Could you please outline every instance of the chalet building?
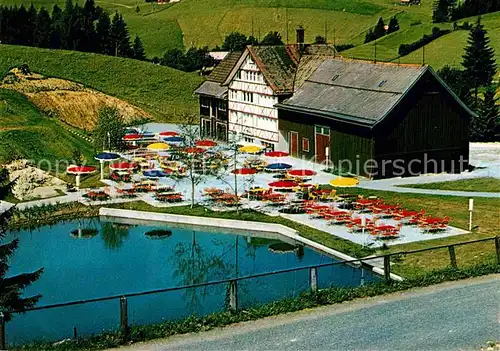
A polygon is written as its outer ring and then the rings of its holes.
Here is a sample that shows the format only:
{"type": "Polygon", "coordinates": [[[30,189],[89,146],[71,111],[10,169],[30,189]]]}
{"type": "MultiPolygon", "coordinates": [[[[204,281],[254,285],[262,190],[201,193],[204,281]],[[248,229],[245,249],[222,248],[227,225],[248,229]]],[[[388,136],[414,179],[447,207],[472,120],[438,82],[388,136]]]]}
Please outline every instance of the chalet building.
{"type": "Polygon", "coordinates": [[[222,140],[227,140],[228,132],[228,87],[221,84],[227,80],[227,78],[238,61],[241,56],[241,52],[233,52],[227,54],[223,60],[216,66],[206,80],[195,92],[199,97],[200,107],[200,129],[203,137],[222,140]]]}
{"type": "Polygon", "coordinates": [[[469,146],[469,118],[474,115],[429,66],[401,65],[348,60],[340,58],[325,59],[293,95],[277,104],[279,121],[280,149],[296,157],[302,157],[342,168],[347,171],[376,178],[448,171],[462,171],[468,166],[469,146]]]}
{"type": "Polygon", "coordinates": [[[229,132],[239,133],[249,143],[259,143],[269,149],[276,149],[279,142],[278,111],[275,105],[290,97],[307,75],[312,73],[326,57],[335,57],[336,53],[333,47],[325,45],[309,45],[303,44],[304,30],[300,27],[297,32],[298,44],[271,46],[248,46],[227,78],[223,85],[228,87],[229,132]]]}

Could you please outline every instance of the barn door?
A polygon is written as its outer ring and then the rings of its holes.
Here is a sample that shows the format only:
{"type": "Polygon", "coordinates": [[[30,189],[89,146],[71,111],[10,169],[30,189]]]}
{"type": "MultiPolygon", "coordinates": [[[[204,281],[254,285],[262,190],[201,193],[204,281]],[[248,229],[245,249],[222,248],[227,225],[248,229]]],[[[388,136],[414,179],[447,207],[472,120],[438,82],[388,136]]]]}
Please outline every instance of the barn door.
{"type": "Polygon", "coordinates": [[[297,157],[298,157],[298,142],[299,144],[298,137],[298,133],[296,132],[289,132],[289,152],[290,156],[297,157]]]}
{"type": "Polygon", "coordinates": [[[330,130],[328,127],[316,126],[315,129],[315,147],[316,163],[323,163],[326,159],[326,148],[330,146],[330,130]]]}

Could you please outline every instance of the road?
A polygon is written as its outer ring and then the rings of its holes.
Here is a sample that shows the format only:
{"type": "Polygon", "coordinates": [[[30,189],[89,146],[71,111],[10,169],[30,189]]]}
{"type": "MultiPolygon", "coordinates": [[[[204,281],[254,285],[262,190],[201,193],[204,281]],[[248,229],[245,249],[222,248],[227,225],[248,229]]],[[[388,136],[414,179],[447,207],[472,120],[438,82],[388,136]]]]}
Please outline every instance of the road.
{"type": "Polygon", "coordinates": [[[435,350],[477,350],[489,340],[500,340],[500,274],[457,282],[447,283],[400,293],[359,300],[342,304],[323,307],[235,325],[202,333],[185,335],[144,343],[135,344],[119,350],[250,350],[435,350]]]}

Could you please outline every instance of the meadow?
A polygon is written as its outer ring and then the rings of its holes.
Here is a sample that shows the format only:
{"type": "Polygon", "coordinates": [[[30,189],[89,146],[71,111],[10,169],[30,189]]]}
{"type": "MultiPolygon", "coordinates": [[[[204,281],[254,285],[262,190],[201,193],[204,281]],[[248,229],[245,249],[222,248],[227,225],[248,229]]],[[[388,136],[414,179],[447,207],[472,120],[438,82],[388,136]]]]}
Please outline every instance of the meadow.
{"type": "MultiPolygon", "coordinates": [[[[186,49],[193,46],[198,47],[207,46],[211,48],[222,43],[226,35],[233,31],[237,31],[260,38],[270,31],[279,31],[284,41],[295,42],[295,28],[299,25],[305,26],[306,42],[312,42],[317,35],[327,36],[328,42],[339,44],[351,43],[358,46],[343,53],[347,57],[366,59],[374,59],[374,43],[363,44],[366,32],[381,17],[387,22],[392,16],[397,16],[402,30],[377,40],[377,58],[384,61],[399,60],[403,63],[422,63],[422,54],[419,50],[399,59],[398,50],[400,44],[413,42],[432,30],[432,0],[423,0],[420,5],[408,6],[399,5],[399,0],[296,0],[182,0],[177,3],[158,4],[135,0],[99,0],[95,3],[111,12],[118,11],[123,14],[129,26],[132,36],[139,35],[143,41],[147,55],[161,57],[167,49],[174,48],[186,49]]],[[[459,31],[450,34],[426,46],[426,62],[438,69],[446,64],[458,66],[464,48],[467,31],[459,31]]],[[[492,45],[495,48],[500,61],[500,13],[484,15],[485,27],[491,31],[492,45]]],[[[64,0],[34,0],[35,5],[50,8],[56,3],[64,7],[64,0]]],[[[21,4],[23,0],[0,0],[0,4],[21,4]]],[[[451,23],[439,25],[440,28],[451,28],[451,23]]]]}
{"type": "Polygon", "coordinates": [[[168,67],[156,65],[147,62],[101,55],[60,50],[52,50],[18,46],[0,45],[0,76],[4,75],[10,68],[26,63],[32,71],[48,76],[71,80],[124,100],[141,108],[152,115],[156,121],[172,122],[181,121],[184,115],[198,113],[198,102],[192,93],[203,80],[197,73],[185,73],[168,67]]]}
{"type": "MultiPolygon", "coordinates": [[[[71,134],[66,127],[59,121],[43,114],[22,94],[6,89],[0,89],[0,164],[18,158],[23,158],[32,160],[36,163],[42,160],[47,160],[53,164],[59,160],[71,160],[73,150],[78,149],[86,159],[93,160],[93,148],[90,143],[71,134]]],[[[48,163],[44,162],[40,164],[42,168],[47,169],[48,163]]]]}

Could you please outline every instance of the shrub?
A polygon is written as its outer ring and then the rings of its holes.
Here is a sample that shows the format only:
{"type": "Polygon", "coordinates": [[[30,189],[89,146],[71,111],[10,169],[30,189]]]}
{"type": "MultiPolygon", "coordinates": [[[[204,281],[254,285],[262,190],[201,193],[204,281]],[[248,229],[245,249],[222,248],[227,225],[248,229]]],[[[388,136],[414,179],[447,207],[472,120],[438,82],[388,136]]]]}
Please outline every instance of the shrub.
{"type": "Polygon", "coordinates": [[[430,35],[425,34],[422,38],[412,43],[408,44],[401,44],[399,48],[398,52],[400,56],[404,56],[426,45],[436,39],[446,34],[450,33],[450,30],[442,30],[437,27],[434,27],[430,35]]]}

